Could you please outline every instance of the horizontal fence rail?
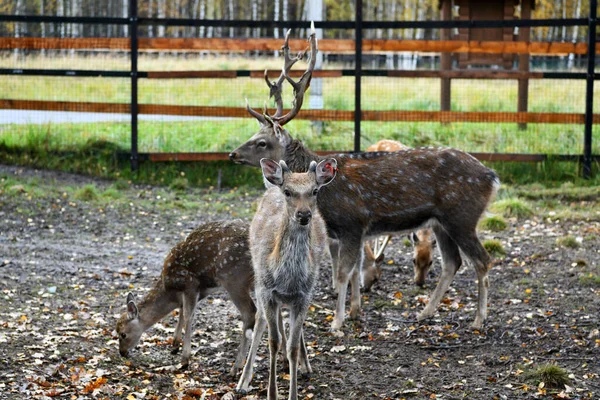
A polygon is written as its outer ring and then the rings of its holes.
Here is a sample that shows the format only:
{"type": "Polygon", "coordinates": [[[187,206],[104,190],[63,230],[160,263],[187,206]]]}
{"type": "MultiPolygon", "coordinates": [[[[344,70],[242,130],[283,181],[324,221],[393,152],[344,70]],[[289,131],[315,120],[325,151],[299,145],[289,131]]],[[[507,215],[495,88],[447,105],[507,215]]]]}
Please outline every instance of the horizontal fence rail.
{"type": "MultiPolygon", "coordinates": [[[[491,70],[465,70],[443,71],[417,70],[368,70],[361,70],[361,75],[367,77],[414,78],[435,78],[503,80],[526,79],[536,80],[545,79],[587,79],[587,73],[551,72],[499,71],[491,70]]],[[[264,79],[265,70],[195,70],[193,71],[138,71],[138,78],[157,79],[232,79],[249,77],[251,78],[264,79]]],[[[0,69],[0,75],[47,76],[82,77],[131,77],[131,71],[70,70],[66,69],[0,69]]],[[[356,75],[356,71],[352,69],[327,69],[313,71],[312,78],[329,78],[352,77],[356,75]]],[[[272,79],[279,77],[281,70],[267,70],[268,77],[272,79]]],[[[288,75],[296,78],[302,76],[303,70],[291,70],[288,75]]],[[[594,79],[600,79],[600,75],[594,75],[594,79]]]]}
{"type": "MultiPolygon", "coordinates": [[[[557,56],[572,54],[585,55],[588,49],[586,43],[542,42],[467,41],[455,40],[419,40],[363,39],[362,44],[363,52],[370,53],[409,52],[432,53],[471,53],[494,54],[523,54],[557,56]]],[[[259,38],[240,39],[235,38],[139,38],[139,51],[201,51],[224,52],[272,51],[281,51],[281,39],[259,38]]],[[[46,38],[32,37],[10,38],[0,38],[0,49],[27,49],[32,50],[55,49],[102,50],[130,50],[130,39],[126,38],[46,38]]],[[[354,53],[356,41],[347,39],[321,39],[319,43],[319,51],[327,53],[345,54],[354,53]]],[[[290,49],[302,49],[306,47],[306,40],[290,39],[290,49]]],[[[600,53],[600,44],[596,44],[596,53],[600,53]]]]}
{"type": "MultiPolygon", "coordinates": [[[[376,111],[362,110],[360,115],[362,121],[392,121],[415,122],[477,122],[500,123],[535,123],[558,124],[583,124],[585,120],[585,113],[552,113],[530,112],[479,112],[457,111],[420,111],[406,110],[376,111]]],[[[114,113],[129,114],[129,103],[77,102],[55,101],[17,100],[0,99],[0,109],[79,112],[114,113]]],[[[166,115],[233,118],[247,118],[248,114],[245,107],[194,106],[176,105],[146,104],[140,103],[139,108],[139,114],[154,115],[166,115]]],[[[307,109],[299,113],[295,118],[299,120],[334,121],[353,121],[355,117],[355,111],[311,109],[307,109]]],[[[600,114],[594,114],[593,123],[600,123],[600,114]]],[[[289,111],[284,108],[284,114],[289,111]]]]}

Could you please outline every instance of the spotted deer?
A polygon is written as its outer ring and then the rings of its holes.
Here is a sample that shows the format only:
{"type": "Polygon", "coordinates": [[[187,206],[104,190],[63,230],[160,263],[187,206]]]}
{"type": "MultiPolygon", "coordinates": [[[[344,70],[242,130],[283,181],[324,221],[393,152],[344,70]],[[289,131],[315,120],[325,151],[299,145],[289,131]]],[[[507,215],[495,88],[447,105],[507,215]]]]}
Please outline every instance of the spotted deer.
{"type": "MultiPolygon", "coordinates": [[[[337,179],[321,190],[317,200],[318,208],[325,221],[329,236],[339,241],[339,252],[331,256],[338,256],[337,282],[338,296],[332,329],[341,329],[345,316],[345,303],[348,281],[352,280],[350,318],[357,318],[360,314],[359,273],[363,257],[363,244],[366,238],[411,231],[428,227],[434,232],[442,257],[442,271],[439,281],[426,306],[418,315],[419,321],[433,316],[461,263],[460,248],[476,270],[478,282],[478,300],[473,327],[481,328],[486,317],[489,281],[488,270],[491,259],[476,235],[477,224],[499,186],[499,179],[496,173],[465,152],[449,148],[418,148],[385,153],[379,152],[335,155],[339,168],[337,179]]],[[[271,116],[266,108],[262,114],[247,106],[248,112],[260,122],[260,130],[230,154],[230,159],[237,164],[259,166],[261,157],[283,159],[293,172],[306,172],[313,161],[322,161],[321,157],[307,148],[282,127],[297,115],[303,102],[304,94],[309,85],[317,54],[317,41],[313,31],[310,36],[310,61],[307,70],[297,82],[289,77],[289,65],[301,58],[303,53],[295,57],[289,57],[288,34],[283,46],[284,66],[280,79],[273,83],[267,81],[277,106],[275,113],[271,116]],[[292,84],[295,98],[291,110],[284,114],[281,97],[283,78],[292,84]]]]}
{"type": "Polygon", "coordinates": [[[183,342],[182,364],[187,367],[190,359],[194,312],[198,301],[220,288],[224,288],[239,311],[243,322],[242,338],[235,361],[230,372],[234,376],[242,366],[247,352],[255,321],[256,308],[250,294],[253,289],[254,274],[251,264],[248,243],[248,224],[240,220],[234,220],[229,222],[211,222],[202,225],[189,234],[187,238],[173,247],[165,259],[161,276],[141,302],[136,303],[132,294],[128,294],[126,303],[127,309],[118,320],[116,329],[119,340],[119,351],[122,356],[127,356],[130,349],[136,346],[145,331],[175,309],[179,309],[179,318],[173,338],[173,354],[177,353],[181,343],[182,331],[184,331],[183,342]]]}
{"type": "MultiPolygon", "coordinates": [[[[413,246],[413,257],[414,281],[418,286],[423,286],[429,270],[433,262],[433,251],[436,244],[435,238],[431,229],[425,228],[409,234],[410,240],[413,246]]],[[[391,236],[383,236],[374,240],[365,242],[365,255],[362,276],[364,289],[368,291],[371,287],[381,276],[382,272],[383,252],[391,236]]],[[[366,152],[376,152],[380,151],[391,152],[409,149],[409,147],[396,140],[383,139],[373,144],[367,148],[366,152]]]]}
{"type": "Polygon", "coordinates": [[[321,255],[326,249],[328,240],[325,224],[316,206],[319,191],[334,179],[336,171],[336,161],[332,159],[323,160],[318,164],[314,161],[309,164],[306,173],[292,173],[283,161],[277,162],[263,158],[260,162],[267,190],[260,202],[250,227],[250,247],[255,278],[255,290],[258,308],[252,344],[247,361],[237,386],[239,392],[247,392],[251,378],[255,353],[265,328],[268,324],[270,360],[268,399],[277,399],[277,352],[280,342],[280,335],[278,319],[281,306],[285,304],[289,309],[289,335],[287,348],[290,376],[289,399],[297,400],[297,372],[299,355],[303,355],[300,361],[308,374],[312,371],[306,353],[302,327],[315,289],[321,255]]]}

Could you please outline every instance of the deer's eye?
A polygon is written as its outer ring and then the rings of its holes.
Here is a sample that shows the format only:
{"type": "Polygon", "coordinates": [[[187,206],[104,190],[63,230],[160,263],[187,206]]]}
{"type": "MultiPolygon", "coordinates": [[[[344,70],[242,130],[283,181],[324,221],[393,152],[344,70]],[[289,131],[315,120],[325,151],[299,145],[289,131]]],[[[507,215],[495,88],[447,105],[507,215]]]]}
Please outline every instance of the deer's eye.
{"type": "Polygon", "coordinates": [[[290,196],[291,198],[291,192],[287,190],[283,190],[285,191],[283,192],[285,196],[289,198],[290,196]]]}
{"type": "Polygon", "coordinates": [[[124,333],[121,333],[120,336],[123,340],[124,339],[128,336],[124,333]]]}
{"type": "Polygon", "coordinates": [[[313,196],[316,196],[318,194],[319,190],[320,189],[316,188],[313,190],[313,196]]]}
{"type": "Polygon", "coordinates": [[[266,142],[264,141],[259,141],[257,144],[257,146],[261,148],[265,148],[266,146],[266,142]]]}

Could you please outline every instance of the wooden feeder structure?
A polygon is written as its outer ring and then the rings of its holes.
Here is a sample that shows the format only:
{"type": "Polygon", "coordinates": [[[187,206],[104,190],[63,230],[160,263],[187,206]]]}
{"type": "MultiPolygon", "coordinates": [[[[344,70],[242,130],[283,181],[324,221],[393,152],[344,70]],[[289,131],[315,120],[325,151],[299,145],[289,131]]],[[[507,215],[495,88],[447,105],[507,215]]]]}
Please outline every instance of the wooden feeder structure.
{"type": "MultiPolygon", "coordinates": [[[[515,18],[515,7],[521,5],[521,19],[531,19],[531,10],[535,8],[535,0],[440,0],[441,20],[452,20],[452,10],[455,5],[458,9],[458,20],[511,20],[515,18]]],[[[452,69],[453,59],[457,69],[499,67],[505,70],[513,70],[514,60],[518,59],[518,70],[522,72],[529,72],[529,55],[501,54],[467,53],[456,54],[442,53],[441,58],[441,71],[448,71],[452,69]]],[[[441,40],[482,41],[523,41],[528,42],[530,38],[530,28],[521,27],[517,36],[513,34],[514,28],[460,28],[457,35],[453,35],[450,29],[441,29],[441,40]]],[[[518,112],[527,112],[528,94],[528,78],[518,79],[518,112]]],[[[451,111],[451,78],[442,78],[441,89],[441,111],[451,111]]]]}

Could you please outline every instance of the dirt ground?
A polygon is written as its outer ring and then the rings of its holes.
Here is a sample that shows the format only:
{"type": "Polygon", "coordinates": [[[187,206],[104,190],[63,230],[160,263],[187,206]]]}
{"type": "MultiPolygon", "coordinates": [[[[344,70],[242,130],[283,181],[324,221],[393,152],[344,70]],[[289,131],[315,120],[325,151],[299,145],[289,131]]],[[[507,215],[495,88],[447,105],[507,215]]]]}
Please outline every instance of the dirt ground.
{"type": "MultiPolygon", "coordinates": [[[[0,165],[0,399],[46,398],[89,399],[243,398],[232,391],[238,379],[228,376],[242,330],[237,311],[224,293],[214,294],[200,304],[193,336],[192,363],[186,371],[179,368],[179,355],[171,355],[169,344],[176,320],[173,314],[149,330],[127,360],[119,356],[114,327],[129,291],[141,297],[158,275],[168,250],[201,222],[238,217],[250,219],[252,203],[261,191],[235,190],[217,194],[197,189],[178,190],[125,184],[115,195],[114,182],[63,173],[0,165]],[[101,197],[82,201],[85,185],[93,185],[101,197]]],[[[333,399],[402,398],[429,399],[600,398],[600,279],[600,214],[595,219],[574,223],[549,219],[509,220],[509,228],[499,233],[481,232],[481,239],[498,238],[507,250],[507,257],[495,260],[490,275],[489,317],[482,332],[470,329],[476,303],[475,273],[469,265],[461,268],[434,319],[419,323],[415,318],[434,286],[439,273],[439,257],[423,290],[413,285],[411,251],[403,237],[394,238],[386,253],[383,278],[363,299],[363,314],[359,321],[346,321],[341,335],[328,331],[336,297],[331,288],[331,271],[323,266],[317,294],[304,327],[314,374],[299,379],[301,399],[333,399]],[[531,373],[548,362],[561,367],[568,373],[567,387],[551,388],[531,373]],[[570,234],[581,242],[577,248],[557,246],[557,238],[570,234]]],[[[259,354],[249,399],[266,397],[268,365],[265,339],[259,354]]],[[[286,372],[280,367],[279,396],[287,396],[286,372]]]]}

